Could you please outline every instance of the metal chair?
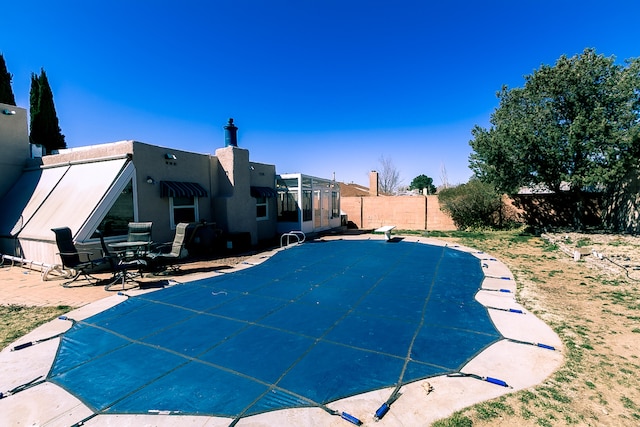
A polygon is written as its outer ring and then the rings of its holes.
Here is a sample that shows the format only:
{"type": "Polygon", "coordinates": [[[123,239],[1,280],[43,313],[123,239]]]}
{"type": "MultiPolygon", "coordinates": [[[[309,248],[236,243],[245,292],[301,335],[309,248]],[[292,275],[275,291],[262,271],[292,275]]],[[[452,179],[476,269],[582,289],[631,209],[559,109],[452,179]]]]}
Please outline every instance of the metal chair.
{"type": "Polygon", "coordinates": [[[176,230],[173,242],[164,244],[157,247],[158,251],[156,252],[151,252],[145,255],[144,260],[147,261],[148,267],[153,271],[160,271],[169,268],[177,269],[176,265],[181,261],[188,257],[188,251],[185,246],[187,230],[190,224],[188,223],[180,223],[176,225],[176,230]],[[163,249],[170,246],[170,250],[164,253],[163,249]]]}
{"type": "Polygon", "coordinates": [[[133,259],[127,258],[123,258],[110,252],[104,240],[103,233],[97,229],[95,233],[99,236],[102,251],[106,259],[109,258],[112,266],[111,273],[113,274],[112,278],[108,280],[104,286],[106,290],[110,290],[111,287],[119,283],[122,285],[122,289],[125,290],[126,283],[135,282],[135,278],[142,276],[142,270],[147,267],[147,262],[145,260],[138,258],[133,259]],[[132,270],[137,270],[137,272],[132,272],[132,270]]]}
{"type": "MultiPolygon", "coordinates": [[[[141,243],[137,250],[139,252],[145,253],[150,251],[152,240],[151,241],[152,233],[152,222],[129,222],[128,227],[127,242],[132,243],[141,243]]],[[[134,255],[128,254],[132,257],[134,255]]]]}
{"type": "Polygon", "coordinates": [[[91,275],[101,273],[107,273],[113,271],[113,260],[108,256],[103,253],[100,258],[92,259],[93,252],[82,252],[78,251],[73,241],[73,237],[70,228],[65,227],[51,229],[55,233],[56,243],[62,263],[62,267],[68,273],[74,276],[61,286],[68,287],[82,276],[84,280],[88,281],[90,285],[95,285],[101,280],[91,275]],[[86,260],[81,260],[81,253],[86,260]]]}

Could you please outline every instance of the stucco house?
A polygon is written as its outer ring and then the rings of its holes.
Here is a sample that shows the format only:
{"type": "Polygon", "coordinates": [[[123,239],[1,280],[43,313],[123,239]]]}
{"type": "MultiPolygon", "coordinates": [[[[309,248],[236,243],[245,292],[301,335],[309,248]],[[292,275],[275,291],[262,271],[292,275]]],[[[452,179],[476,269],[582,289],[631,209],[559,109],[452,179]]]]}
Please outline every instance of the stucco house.
{"type": "MultiPolygon", "coordinates": [[[[277,239],[277,233],[300,229],[301,222],[278,227],[278,192],[276,188],[276,166],[250,161],[248,150],[237,146],[236,128],[231,119],[225,128],[225,143],[212,154],[200,154],[133,141],[123,141],[61,150],[56,154],[39,157],[31,155],[24,109],[0,104],[0,110],[10,108],[15,114],[6,114],[0,121],[0,143],[10,162],[0,171],[0,253],[53,265],[60,262],[52,228],[69,227],[78,246],[92,250],[98,247],[97,230],[101,231],[109,243],[126,240],[128,222],[152,221],[152,241],[157,242],[171,242],[177,222],[197,223],[224,234],[226,248],[236,244],[249,246],[277,239]]],[[[204,241],[204,245],[212,245],[212,241],[204,241]]],[[[213,239],[205,233],[203,239],[213,239]]]]}

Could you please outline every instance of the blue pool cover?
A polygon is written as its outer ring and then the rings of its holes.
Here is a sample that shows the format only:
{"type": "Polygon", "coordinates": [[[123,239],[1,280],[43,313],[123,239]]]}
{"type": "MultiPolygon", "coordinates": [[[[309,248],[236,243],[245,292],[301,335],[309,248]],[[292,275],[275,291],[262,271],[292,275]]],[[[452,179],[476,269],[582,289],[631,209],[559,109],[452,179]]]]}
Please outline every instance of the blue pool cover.
{"type": "Polygon", "coordinates": [[[455,249],[404,241],[393,243],[377,240],[338,240],[300,245],[279,252],[258,266],[125,299],[121,304],[85,320],[76,322],[64,336],[47,379],[77,396],[97,414],[162,412],[239,418],[285,408],[318,406],[326,409],[327,402],[385,387],[397,387],[416,380],[458,371],[484,348],[501,339],[485,308],[473,299],[484,277],[478,257],[455,249]]]}

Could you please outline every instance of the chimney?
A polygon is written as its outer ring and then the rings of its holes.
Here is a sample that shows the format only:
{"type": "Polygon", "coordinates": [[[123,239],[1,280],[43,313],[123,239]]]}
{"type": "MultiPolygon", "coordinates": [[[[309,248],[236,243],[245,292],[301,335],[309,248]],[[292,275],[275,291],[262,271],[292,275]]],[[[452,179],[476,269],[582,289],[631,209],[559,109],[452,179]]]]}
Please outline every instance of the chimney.
{"type": "Polygon", "coordinates": [[[225,147],[234,146],[232,147],[237,147],[237,133],[238,127],[233,124],[234,118],[229,118],[228,124],[224,127],[225,131],[225,147]]]}
{"type": "Polygon", "coordinates": [[[371,171],[369,175],[369,192],[371,196],[378,196],[379,194],[379,185],[378,172],[376,171],[371,171]]]}

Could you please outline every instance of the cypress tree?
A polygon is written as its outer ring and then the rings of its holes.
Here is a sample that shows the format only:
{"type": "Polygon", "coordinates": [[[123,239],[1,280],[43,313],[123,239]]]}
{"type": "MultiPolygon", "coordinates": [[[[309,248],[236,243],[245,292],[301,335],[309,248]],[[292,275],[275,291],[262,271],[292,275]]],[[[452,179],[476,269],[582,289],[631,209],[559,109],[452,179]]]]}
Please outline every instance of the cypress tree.
{"type": "Polygon", "coordinates": [[[64,136],[61,131],[55,109],[52,92],[44,69],[41,69],[40,77],[33,73],[31,77],[30,108],[31,121],[30,126],[30,138],[32,143],[42,145],[48,154],[57,149],[66,148],[66,144],[64,136]]]}
{"type": "Polygon", "coordinates": [[[35,73],[31,73],[30,100],[30,142],[36,144],[42,144],[41,126],[39,124],[41,117],[39,112],[40,108],[40,86],[38,77],[35,73]]]}
{"type": "Polygon", "coordinates": [[[0,103],[12,105],[16,105],[14,94],[13,94],[11,85],[12,75],[8,72],[4,58],[2,54],[0,54],[0,103]]]}

